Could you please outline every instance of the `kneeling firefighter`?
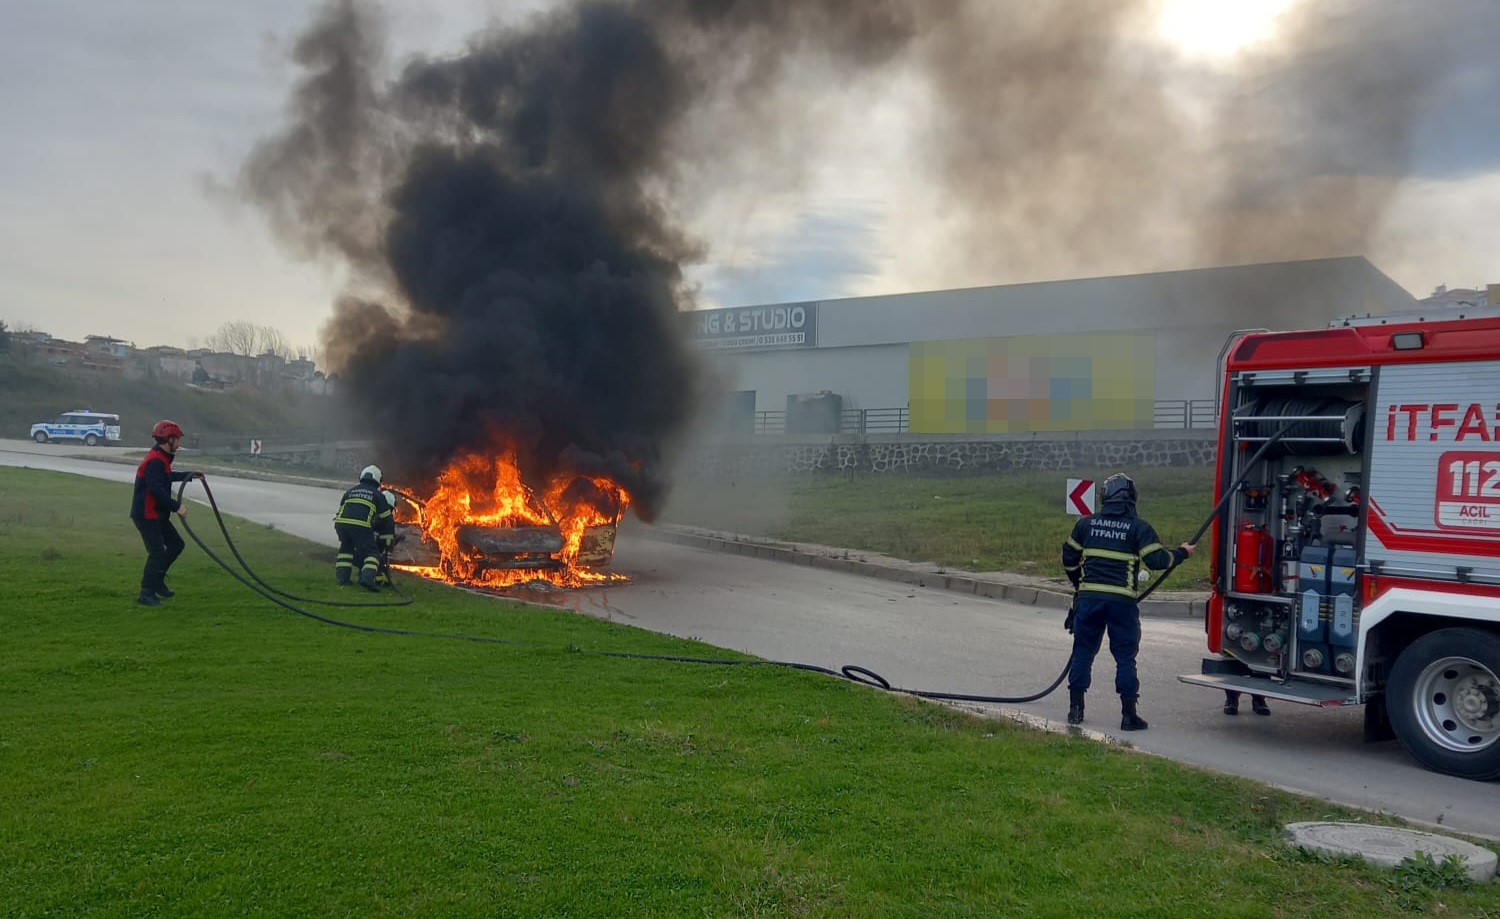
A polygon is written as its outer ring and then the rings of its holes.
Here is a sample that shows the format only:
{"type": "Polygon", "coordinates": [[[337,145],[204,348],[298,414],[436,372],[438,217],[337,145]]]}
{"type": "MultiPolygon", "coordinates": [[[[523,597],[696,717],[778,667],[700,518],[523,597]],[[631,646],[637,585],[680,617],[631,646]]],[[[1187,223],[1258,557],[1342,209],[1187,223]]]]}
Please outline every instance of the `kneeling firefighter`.
{"type": "Polygon", "coordinates": [[[1081,724],[1084,717],[1084,699],[1091,682],[1091,667],[1107,631],[1116,667],[1116,690],[1122,702],[1121,730],[1145,730],[1149,724],[1136,713],[1139,688],[1136,665],[1141,633],[1136,589],[1141,566],[1159,571],[1180,563],[1192,555],[1196,546],[1187,542],[1171,551],[1161,545],[1151,524],[1136,515],[1137,490],[1132,479],[1125,474],[1113,474],[1103,483],[1100,512],[1080,518],[1062,549],[1062,564],[1076,591],[1074,608],[1069,617],[1074,637],[1072,661],[1069,678],[1070,703],[1068,724],[1081,724]]]}
{"type": "Polygon", "coordinates": [[[358,583],[367,590],[378,592],[377,576],[380,566],[378,539],[387,534],[394,534],[394,516],[392,507],[380,490],[382,473],[378,466],[370,465],[362,469],[359,482],[344,493],[333,523],[340,542],[335,568],[337,582],[341,587],[350,583],[353,570],[359,568],[358,583]]]}
{"type": "MultiPolygon", "coordinates": [[[[395,545],[401,539],[395,535],[394,515],[387,526],[383,528],[377,527],[376,538],[379,562],[376,579],[380,587],[391,586],[390,556],[395,545]]],[[[381,492],[385,501],[385,505],[393,513],[398,503],[397,495],[388,489],[381,492]]]]}

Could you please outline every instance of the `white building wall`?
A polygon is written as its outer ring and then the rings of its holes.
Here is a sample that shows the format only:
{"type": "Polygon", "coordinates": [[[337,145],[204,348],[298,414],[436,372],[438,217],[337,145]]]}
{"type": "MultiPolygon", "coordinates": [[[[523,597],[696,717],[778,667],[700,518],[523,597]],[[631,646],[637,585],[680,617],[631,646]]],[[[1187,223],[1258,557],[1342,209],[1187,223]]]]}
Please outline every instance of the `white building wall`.
{"type": "Polygon", "coordinates": [[[843,396],[845,409],[905,407],[907,403],[908,377],[907,347],[904,343],[873,346],[821,349],[803,349],[714,355],[714,367],[722,376],[725,390],[756,391],[756,411],[784,411],[788,395],[829,391],[843,396]]]}
{"type": "Polygon", "coordinates": [[[784,410],[786,396],[827,390],[843,396],[845,408],[892,408],[908,406],[908,343],[917,341],[1081,334],[1150,333],[1156,337],[1155,398],[1159,400],[1200,400],[1218,397],[1216,359],[1229,331],[1248,326],[1276,329],[1315,328],[1351,314],[1410,308],[1416,300],[1363,258],[1351,257],[1140,275],[819,301],[816,305],[816,347],[750,352],[706,351],[704,356],[727,390],[755,390],[757,411],[784,410]]]}

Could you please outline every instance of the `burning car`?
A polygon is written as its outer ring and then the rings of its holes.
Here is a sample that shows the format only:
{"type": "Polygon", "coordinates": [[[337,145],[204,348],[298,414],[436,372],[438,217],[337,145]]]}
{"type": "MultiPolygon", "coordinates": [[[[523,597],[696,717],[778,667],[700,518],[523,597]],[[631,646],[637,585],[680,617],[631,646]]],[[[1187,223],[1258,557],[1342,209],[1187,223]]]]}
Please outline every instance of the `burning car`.
{"type": "Polygon", "coordinates": [[[495,457],[465,456],[445,468],[430,495],[398,488],[397,532],[400,539],[391,560],[404,569],[433,579],[476,586],[505,587],[540,580],[568,588],[624,580],[624,576],[600,571],[611,563],[619,520],[630,503],[628,493],[608,477],[566,473],[553,478],[541,493],[524,483],[513,455],[503,454],[495,457]]]}

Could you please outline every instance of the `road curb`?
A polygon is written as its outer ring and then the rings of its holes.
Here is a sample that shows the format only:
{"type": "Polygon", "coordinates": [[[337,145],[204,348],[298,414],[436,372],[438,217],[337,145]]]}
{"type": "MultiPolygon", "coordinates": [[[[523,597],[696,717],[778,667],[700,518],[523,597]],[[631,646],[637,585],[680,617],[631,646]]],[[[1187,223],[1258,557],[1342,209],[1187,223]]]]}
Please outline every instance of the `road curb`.
{"type": "MultiPolygon", "coordinates": [[[[948,590],[958,593],[1064,611],[1071,604],[1071,595],[1046,583],[1012,582],[977,574],[927,570],[869,560],[858,550],[803,546],[724,533],[659,524],[639,526],[634,532],[656,541],[875,578],[924,588],[948,590]]],[[[1169,618],[1203,618],[1205,602],[1199,598],[1177,599],[1147,600],[1141,604],[1142,615],[1169,618]]]]}

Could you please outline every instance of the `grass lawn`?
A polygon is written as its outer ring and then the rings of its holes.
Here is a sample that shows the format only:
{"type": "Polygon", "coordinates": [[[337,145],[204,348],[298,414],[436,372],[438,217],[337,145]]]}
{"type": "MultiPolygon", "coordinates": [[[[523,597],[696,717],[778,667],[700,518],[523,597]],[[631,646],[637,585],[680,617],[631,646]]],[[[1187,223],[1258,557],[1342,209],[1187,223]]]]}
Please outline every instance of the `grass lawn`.
{"type": "MultiPolygon", "coordinates": [[[[1450,873],[1414,869],[1399,875],[1298,854],[1277,843],[1283,821],[1349,816],[1335,808],[1086,741],[992,723],[816,675],[768,668],[704,667],[590,656],[587,649],[721,655],[713,649],[575,615],[520,607],[424,583],[412,608],[343,612],[361,623],[506,637],[519,643],[499,646],[365,634],[325,626],[272,607],[233,582],[191,547],[172,575],[179,597],[152,611],[131,604],[142,553],[127,519],[125,486],[43,472],[0,469],[0,554],[5,652],[0,659],[0,912],[5,917],[731,916],[1358,917],[1397,915],[1500,916],[1500,885],[1446,887],[1450,873]]],[[[234,529],[247,555],[291,592],[333,595],[328,550],[243,522],[234,529]]],[[[193,507],[199,532],[209,530],[209,515],[193,507]]]]}
{"type": "MultiPolygon", "coordinates": [[[[971,571],[1020,571],[1062,578],[1059,554],[1075,520],[1062,510],[1067,477],[1103,479],[1109,471],[1075,472],[1011,472],[967,475],[808,475],[770,482],[692,483],[682,485],[667,514],[668,521],[790,540],[853,548],[971,571]]],[[[1133,472],[1142,496],[1140,512],[1155,526],[1164,545],[1175,546],[1193,534],[1213,507],[1213,471],[1208,468],[1159,468],[1133,472]]],[[[1177,570],[1165,589],[1188,589],[1204,585],[1209,570],[1204,552],[1177,570]]]]}

